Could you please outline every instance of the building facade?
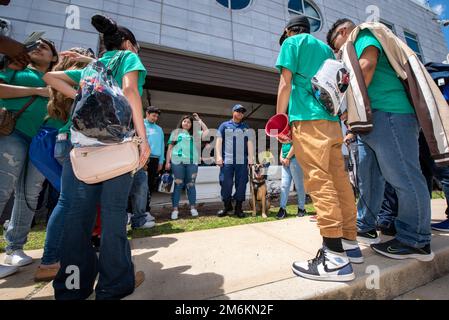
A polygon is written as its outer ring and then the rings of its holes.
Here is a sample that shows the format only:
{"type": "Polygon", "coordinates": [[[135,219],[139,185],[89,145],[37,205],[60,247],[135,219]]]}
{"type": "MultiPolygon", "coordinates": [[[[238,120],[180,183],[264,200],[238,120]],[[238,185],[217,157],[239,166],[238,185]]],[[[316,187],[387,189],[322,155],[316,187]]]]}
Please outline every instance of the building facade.
{"type": "MultiPolygon", "coordinates": [[[[206,0],[13,0],[9,6],[1,8],[0,17],[9,20],[11,27],[11,35],[20,41],[33,31],[45,31],[48,37],[62,50],[78,46],[89,47],[96,50],[99,44],[98,34],[90,24],[90,19],[94,14],[105,13],[134,32],[144,48],[141,55],[148,69],[147,93],[151,104],[157,105],[172,115],[194,110],[206,116],[211,126],[215,126],[230,115],[230,106],[236,102],[242,103],[252,111],[249,120],[253,126],[260,128],[273,111],[276,98],[278,76],[274,66],[279,50],[279,37],[286,22],[292,14],[303,13],[310,18],[315,35],[324,41],[328,29],[338,18],[347,17],[358,23],[369,20],[379,19],[393,29],[395,33],[417,51],[424,62],[443,61],[446,57],[448,50],[441,28],[435,20],[436,14],[416,0],[206,0]]],[[[177,120],[175,116],[162,118],[167,128],[174,126],[177,120]]]]}
{"type": "MultiPolygon", "coordinates": [[[[96,13],[105,13],[134,32],[142,47],[141,57],[148,70],[145,103],[155,105],[164,110],[160,122],[167,135],[175,128],[181,114],[196,112],[200,114],[210,128],[216,128],[231,116],[231,107],[236,103],[241,103],[249,110],[248,121],[253,128],[259,129],[264,128],[267,119],[274,114],[279,76],[274,66],[279,50],[279,38],[287,21],[292,14],[305,13],[310,19],[316,36],[324,41],[328,30],[337,19],[347,17],[358,23],[369,20],[378,19],[387,25],[416,51],[424,62],[443,61],[448,53],[448,48],[434,12],[416,0],[158,0],[12,0],[8,7],[0,7],[0,17],[5,20],[12,37],[22,40],[33,31],[46,31],[46,37],[54,41],[60,50],[81,46],[99,50],[99,36],[90,23],[90,18],[96,13]]],[[[218,192],[217,168],[207,166],[199,176],[198,198],[205,199],[218,192]]],[[[278,171],[271,176],[279,181],[280,176],[278,171]]]]}

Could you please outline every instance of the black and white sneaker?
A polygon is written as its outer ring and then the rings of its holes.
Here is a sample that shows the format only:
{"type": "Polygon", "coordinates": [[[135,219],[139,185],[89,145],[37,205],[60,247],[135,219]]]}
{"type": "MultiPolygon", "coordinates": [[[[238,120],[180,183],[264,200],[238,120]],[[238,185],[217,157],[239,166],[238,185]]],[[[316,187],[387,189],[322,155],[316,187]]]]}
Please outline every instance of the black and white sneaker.
{"type": "Polygon", "coordinates": [[[430,244],[421,249],[414,248],[403,244],[396,239],[393,240],[383,243],[372,245],[371,248],[376,252],[387,257],[394,259],[401,260],[410,259],[414,259],[425,262],[429,262],[433,260],[435,256],[431,249],[430,244]]]}
{"type": "Polygon", "coordinates": [[[326,248],[323,248],[318,251],[316,258],[307,262],[295,262],[292,267],[294,274],[301,277],[312,280],[323,281],[348,282],[355,279],[355,275],[351,264],[346,254],[333,252],[326,248]]]}
{"type": "Polygon", "coordinates": [[[357,241],[362,244],[368,245],[379,244],[381,241],[380,237],[379,237],[377,232],[374,228],[373,230],[364,233],[358,232],[357,237],[357,241]]]}

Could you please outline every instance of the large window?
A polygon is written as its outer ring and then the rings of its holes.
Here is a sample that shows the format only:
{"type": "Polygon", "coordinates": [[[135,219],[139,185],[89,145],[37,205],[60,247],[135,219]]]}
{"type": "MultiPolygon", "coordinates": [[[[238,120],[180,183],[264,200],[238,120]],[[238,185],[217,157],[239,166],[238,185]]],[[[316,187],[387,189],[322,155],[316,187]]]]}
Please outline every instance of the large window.
{"type": "Polygon", "coordinates": [[[422,62],[423,62],[423,57],[421,49],[417,35],[406,31],[404,32],[407,45],[414,51],[422,62]]]}
{"type": "Polygon", "coordinates": [[[219,3],[225,7],[235,10],[243,9],[249,6],[252,0],[215,0],[219,3]]]}
{"type": "Polygon", "coordinates": [[[288,6],[290,14],[304,15],[309,18],[311,25],[311,32],[316,32],[320,30],[322,25],[322,20],[321,16],[319,12],[312,3],[306,0],[289,0],[288,6]]]}

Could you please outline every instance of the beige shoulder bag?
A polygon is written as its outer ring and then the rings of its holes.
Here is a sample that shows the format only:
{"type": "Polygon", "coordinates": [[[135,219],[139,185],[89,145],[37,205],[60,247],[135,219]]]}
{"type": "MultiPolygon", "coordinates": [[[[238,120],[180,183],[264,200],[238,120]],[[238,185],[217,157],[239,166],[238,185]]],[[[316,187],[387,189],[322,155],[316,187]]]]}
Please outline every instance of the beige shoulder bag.
{"type": "Polygon", "coordinates": [[[71,161],[74,173],[77,178],[87,184],[95,184],[103,182],[128,173],[134,173],[138,171],[140,158],[139,149],[139,144],[142,142],[140,138],[135,137],[133,141],[117,144],[107,146],[75,148],[70,152],[71,161]]]}

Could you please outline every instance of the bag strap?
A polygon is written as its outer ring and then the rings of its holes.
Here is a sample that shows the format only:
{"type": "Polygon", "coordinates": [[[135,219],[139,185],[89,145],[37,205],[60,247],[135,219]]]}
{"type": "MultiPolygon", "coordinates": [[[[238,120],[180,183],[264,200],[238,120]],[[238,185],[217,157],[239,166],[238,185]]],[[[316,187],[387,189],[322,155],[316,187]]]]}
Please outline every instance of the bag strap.
{"type": "Polygon", "coordinates": [[[119,67],[121,64],[121,62],[125,54],[125,52],[123,51],[118,51],[109,62],[107,66],[107,69],[111,70],[111,73],[113,73],[113,77],[115,78],[118,72],[119,67]],[[114,65],[111,67],[109,66],[114,65]]]}
{"type": "MultiPolygon", "coordinates": [[[[37,98],[37,96],[32,96],[28,102],[16,113],[14,115],[14,119],[17,120],[30,106],[34,103],[37,98]]],[[[14,71],[13,75],[10,80],[9,83],[12,83],[14,79],[15,80],[17,72],[18,71],[14,71]]],[[[5,83],[4,81],[0,81],[0,83],[5,83]]]]}
{"type": "Polygon", "coordinates": [[[30,100],[16,113],[14,115],[14,119],[17,120],[30,106],[34,103],[37,98],[37,96],[32,96],[30,100]]]}

